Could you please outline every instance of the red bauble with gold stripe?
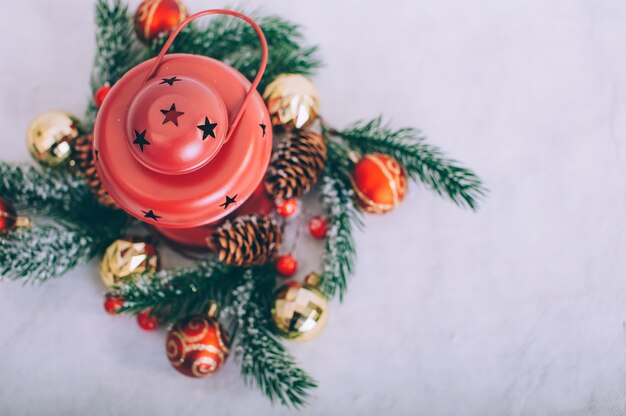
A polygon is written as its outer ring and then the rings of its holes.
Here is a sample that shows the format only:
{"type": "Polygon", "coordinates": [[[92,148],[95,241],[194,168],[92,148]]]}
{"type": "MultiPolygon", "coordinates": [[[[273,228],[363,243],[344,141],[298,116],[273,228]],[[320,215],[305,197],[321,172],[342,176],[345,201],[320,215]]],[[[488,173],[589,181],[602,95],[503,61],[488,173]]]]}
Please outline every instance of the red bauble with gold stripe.
{"type": "Polygon", "coordinates": [[[209,376],[219,369],[226,359],[229,352],[230,341],[226,332],[220,323],[216,319],[199,315],[195,315],[177,322],[169,332],[166,341],[167,354],[171,363],[178,371],[187,376],[196,378],[209,376]]]}
{"type": "Polygon", "coordinates": [[[149,42],[153,40],[161,33],[169,33],[189,15],[186,6],[179,0],[144,0],[137,9],[134,18],[136,32],[140,39],[145,42],[149,42]]]}
{"type": "Polygon", "coordinates": [[[380,153],[375,153],[366,155],[357,162],[352,173],[352,181],[358,204],[361,209],[366,212],[380,214],[388,212],[394,209],[405,197],[407,190],[407,176],[404,167],[394,158],[388,155],[380,153]]]}

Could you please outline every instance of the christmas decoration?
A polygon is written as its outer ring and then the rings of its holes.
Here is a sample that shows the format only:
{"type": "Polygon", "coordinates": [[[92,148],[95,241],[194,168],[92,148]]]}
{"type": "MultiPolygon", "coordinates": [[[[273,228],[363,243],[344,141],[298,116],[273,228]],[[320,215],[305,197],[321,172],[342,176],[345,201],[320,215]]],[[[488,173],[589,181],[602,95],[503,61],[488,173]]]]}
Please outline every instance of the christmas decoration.
{"type": "Polygon", "coordinates": [[[74,140],[72,148],[73,154],[72,158],[73,166],[84,175],[87,184],[100,203],[106,206],[116,206],[114,201],[103,186],[98,176],[95,166],[95,161],[93,156],[92,135],[83,135],[74,140]]]}
{"type": "Polygon", "coordinates": [[[263,95],[266,101],[272,120],[272,124],[276,126],[280,126],[286,129],[302,129],[308,127],[315,119],[319,111],[319,100],[317,92],[312,82],[307,78],[298,74],[282,74],[267,86],[263,95]]]}
{"type": "Polygon", "coordinates": [[[118,314],[120,310],[124,305],[124,300],[121,298],[113,296],[105,296],[104,307],[105,311],[110,314],[114,315],[118,314]]]}
{"type": "Polygon", "coordinates": [[[4,198],[0,197],[0,234],[8,232],[12,230],[16,227],[28,227],[31,223],[30,218],[25,216],[21,216],[17,215],[17,211],[11,203],[4,198]]]}
{"type": "Polygon", "coordinates": [[[311,186],[316,182],[325,165],[327,157],[326,143],[320,134],[302,131],[283,140],[273,155],[265,181],[265,186],[268,192],[278,199],[288,199],[301,196],[310,190],[311,186]]]}
{"type": "Polygon", "coordinates": [[[407,188],[407,179],[405,170],[396,159],[388,155],[378,153],[366,155],[357,162],[352,173],[352,180],[355,192],[360,208],[369,213],[375,213],[380,214],[388,212],[392,210],[404,199],[407,188]]]}
{"type": "Polygon", "coordinates": [[[104,284],[108,287],[116,286],[127,281],[137,274],[144,273],[150,271],[156,271],[157,267],[158,259],[156,251],[153,245],[145,241],[134,238],[126,238],[117,240],[110,245],[105,252],[100,264],[100,275],[104,284]]]}
{"type": "Polygon", "coordinates": [[[293,276],[296,272],[298,267],[298,263],[294,256],[289,253],[285,254],[279,256],[276,260],[276,270],[278,274],[284,277],[289,277],[293,276]]]}
{"type": "Polygon", "coordinates": [[[142,41],[149,42],[155,39],[158,35],[170,32],[186,18],[188,14],[186,6],[179,0],[145,0],[140,4],[134,16],[136,33],[142,41]]]}
{"type": "Polygon", "coordinates": [[[70,157],[71,151],[71,142],[80,134],[77,119],[68,113],[57,111],[49,111],[39,115],[33,120],[28,128],[27,139],[27,146],[32,157],[38,162],[44,165],[51,166],[57,166],[62,164],[70,157]]]}
{"type": "Polygon", "coordinates": [[[137,314],[137,322],[140,327],[141,328],[146,331],[151,331],[156,329],[159,327],[157,318],[151,314],[150,309],[147,309],[137,314]]]}
{"type": "Polygon", "coordinates": [[[226,331],[216,319],[199,315],[195,315],[176,323],[168,334],[166,344],[168,358],[175,369],[185,375],[192,377],[205,377],[211,375],[222,366],[229,353],[230,342],[226,331]]]}
{"type": "Polygon", "coordinates": [[[209,248],[218,255],[218,258],[226,264],[238,266],[247,266],[263,264],[275,257],[281,245],[282,234],[279,225],[270,217],[253,214],[239,217],[222,225],[207,241],[209,248]]]}
{"type": "Polygon", "coordinates": [[[311,339],[318,335],[326,325],[328,312],[328,302],[325,296],[315,287],[319,284],[319,276],[311,272],[305,279],[304,284],[294,281],[290,281],[278,289],[271,312],[273,320],[279,334],[288,339],[304,341],[311,339]]]}
{"type": "MultiPolygon", "coordinates": [[[[368,206],[400,202],[399,192],[384,200],[392,186],[401,186],[402,170],[373,168],[371,164],[354,162],[354,155],[364,155],[368,162],[396,160],[408,179],[419,182],[458,205],[475,209],[486,191],[476,174],[450,159],[411,128],[393,129],[379,118],[356,123],[343,130],[331,127],[319,114],[318,96],[308,78],[321,66],[316,46],[304,46],[300,27],[277,16],[256,17],[268,39],[251,19],[232,11],[205,24],[189,23],[174,30],[170,38],[156,34],[172,30],[182,19],[184,5],[165,1],[146,2],[141,7],[151,12],[139,19],[146,45],[137,42],[134,18],[123,1],[96,0],[96,53],[91,79],[90,101],[79,131],[76,121],[65,113],[53,123],[44,120],[35,131],[43,138],[35,154],[42,166],[36,167],[0,162],[0,195],[42,221],[20,231],[0,233],[0,276],[24,282],[43,282],[103,254],[113,241],[126,238],[128,227],[143,221],[150,240],[158,235],[177,247],[181,244],[213,252],[189,267],[156,272],[144,255],[119,255],[145,267],[128,278],[112,273],[107,281],[117,279],[104,301],[108,313],[137,315],[138,324],[149,330],[157,324],[176,323],[167,347],[179,371],[200,375],[220,366],[226,353],[219,345],[219,323],[204,314],[214,302],[222,306],[233,337],[243,378],[272,400],[288,406],[302,407],[317,384],[310,374],[300,368],[277,334],[293,339],[311,339],[326,323],[328,298],[344,298],[355,264],[354,228],[363,225],[360,202],[365,194],[368,206]],[[323,213],[308,225],[311,236],[325,238],[320,275],[310,275],[303,284],[292,281],[275,292],[277,265],[273,262],[279,250],[282,230],[269,216],[275,199],[277,216],[292,218],[309,198],[299,199],[317,180],[323,213]],[[273,129],[286,134],[272,155],[273,129]],[[190,341],[188,336],[200,327],[208,329],[203,339],[190,341]],[[69,160],[76,169],[50,168],[69,160]],[[188,323],[195,318],[205,323],[200,326],[188,323]],[[263,99],[256,91],[265,91],[263,99]]],[[[299,226],[299,221],[280,221],[283,228],[299,226]]],[[[195,17],[218,12],[209,10],[195,17]]]]}
{"type": "Polygon", "coordinates": [[[323,239],[326,237],[328,229],[328,220],[321,216],[316,216],[311,218],[308,222],[308,229],[311,236],[316,239],[323,239]]]}
{"type": "Polygon", "coordinates": [[[96,90],[94,94],[94,100],[95,104],[99,109],[104,101],[104,100],[108,94],[111,89],[111,88],[110,84],[106,83],[106,84],[96,90]]]}
{"type": "Polygon", "coordinates": [[[293,216],[297,214],[299,210],[299,206],[300,204],[299,200],[295,198],[292,198],[287,200],[279,199],[275,200],[275,208],[278,215],[284,218],[288,218],[293,216]]]}

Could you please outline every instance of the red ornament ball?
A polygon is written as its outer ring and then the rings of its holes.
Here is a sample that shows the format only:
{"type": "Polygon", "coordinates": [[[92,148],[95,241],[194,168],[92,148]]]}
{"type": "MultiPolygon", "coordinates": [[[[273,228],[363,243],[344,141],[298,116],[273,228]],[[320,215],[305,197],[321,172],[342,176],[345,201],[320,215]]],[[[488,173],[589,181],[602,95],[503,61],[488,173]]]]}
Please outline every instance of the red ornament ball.
{"type": "Polygon", "coordinates": [[[148,43],[156,38],[160,33],[169,33],[184,20],[188,17],[188,12],[186,7],[180,0],[144,0],[138,8],[134,16],[135,30],[139,38],[144,42],[148,43]]]}
{"type": "Polygon", "coordinates": [[[227,333],[216,319],[200,315],[196,315],[184,319],[176,323],[168,333],[166,344],[167,355],[173,367],[183,374],[192,377],[202,377],[209,376],[220,368],[228,356],[230,343],[227,333]]]}
{"type": "Polygon", "coordinates": [[[279,199],[275,201],[276,212],[282,217],[287,218],[294,216],[298,212],[299,208],[299,199],[295,198],[285,200],[279,199]]]}
{"type": "Polygon", "coordinates": [[[5,199],[0,197],[0,234],[7,232],[13,229],[16,225],[18,217],[17,218],[17,213],[13,205],[5,199]]]}
{"type": "Polygon", "coordinates": [[[279,256],[276,260],[275,264],[276,270],[281,276],[286,277],[290,277],[294,275],[297,271],[298,267],[298,263],[296,259],[290,254],[284,254],[279,256]]]}
{"type": "Polygon", "coordinates": [[[94,94],[94,100],[97,107],[97,109],[101,107],[104,101],[104,100],[111,89],[111,85],[107,83],[106,84],[97,89],[94,94]]]}
{"type": "Polygon", "coordinates": [[[119,309],[124,306],[124,301],[122,298],[108,295],[105,298],[104,304],[104,308],[106,312],[112,315],[114,315],[118,314],[119,309]]]}
{"type": "Polygon", "coordinates": [[[315,216],[310,219],[308,223],[308,229],[311,236],[316,239],[323,239],[326,237],[328,229],[328,222],[327,218],[320,216],[315,216]]]}
{"type": "Polygon", "coordinates": [[[394,158],[388,155],[379,153],[365,155],[355,166],[352,175],[352,181],[358,204],[361,209],[366,212],[380,214],[388,212],[394,209],[405,197],[407,190],[407,177],[406,172],[402,165],[394,158]]]}
{"type": "Polygon", "coordinates": [[[151,311],[148,309],[140,312],[137,316],[137,322],[141,329],[148,331],[156,330],[159,326],[158,320],[155,316],[151,315],[151,311]]]}

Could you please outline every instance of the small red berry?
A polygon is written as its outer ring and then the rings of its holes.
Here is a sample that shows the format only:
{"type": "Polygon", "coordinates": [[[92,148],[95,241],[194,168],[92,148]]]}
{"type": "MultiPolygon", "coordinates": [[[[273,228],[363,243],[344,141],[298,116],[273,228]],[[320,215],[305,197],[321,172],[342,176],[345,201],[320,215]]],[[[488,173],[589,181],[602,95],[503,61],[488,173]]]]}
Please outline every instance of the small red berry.
{"type": "Polygon", "coordinates": [[[121,298],[113,296],[107,295],[106,294],[104,304],[104,308],[106,312],[112,315],[114,315],[118,314],[118,310],[122,307],[124,306],[124,300],[121,298]]]}
{"type": "Polygon", "coordinates": [[[293,276],[296,272],[298,267],[298,263],[296,259],[290,254],[283,254],[278,257],[275,264],[276,270],[281,276],[285,277],[289,277],[293,276]]]}
{"type": "Polygon", "coordinates": [[[150,331],[157,329],[159,325],[156,317],[150,314],[150,310],[146,309],[137,315],[137,320],[138,324],[143,330],[150,331]]]}
{"type": "Polygon", "coordinates": [[[111,89],[111,86],[107,83],[101,87],[96,90],[94,94],[94,100],[97,107],[97,109],[101,107],[106,97],[111,89]]]}
{"type": "Polygon", "coordinates": [[[299,203],[297,198],[290,198],[292,199],[284,200],[280,199],[275,201],[276,211],[281,217],[287,218],[291,217],[297,213],[299,207],[299,203]]]}
{"type": "Polygon", "coordinates": [[[322,239],[326,237],[328,229],[328,220],[324,217],[319,216],[315,216],[310,219],[308,223],[308,227],[310,235],[316,239],[322,239]]]}

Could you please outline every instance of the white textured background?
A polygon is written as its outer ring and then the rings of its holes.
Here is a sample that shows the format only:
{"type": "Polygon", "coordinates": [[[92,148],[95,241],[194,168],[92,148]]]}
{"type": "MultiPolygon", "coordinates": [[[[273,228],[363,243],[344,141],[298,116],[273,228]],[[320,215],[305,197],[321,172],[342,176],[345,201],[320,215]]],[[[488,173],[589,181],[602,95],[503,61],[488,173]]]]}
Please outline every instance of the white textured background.
{"type": "MultiPolygon", "coordinates": [[[[422,128],[432,142],[478,171],[492,192],[477,214],[461,210],[414,184],[405,203],[391,215],[366,218],[367,232],[358,235],[359,266],[344,305],[333,304],[330,325],[316,341],[291,348],[302,363],[321,383],[304,415],[549,415],[624,414],[626,410],[626,237],[623,231],[626,211],[626,147],[622,144],[626,131],[626,4],[623,0],[480,1],[279,1],[253,2],[305,25],[310,42],[320,43],[326,66],[315,79],[321,95],[324,116],[337,126],[384,113],[398,126],[412,125],[422,128]]],[[[0,283],[0,415],[193,415],[294,414],[271,405],[255,390],[244,387],[233,360],[212,380],[191,380],[172,371],[164,353],[164,333],[142,333],[131,318],[111,318],[102,311],[102,287],[93,264],[39,287],[0,283]]],[[[0,77],[0,154],[3,160],[28,161],[24,137],[29,120],[44,109],[61,108],[81,115],[85,104],[94,45],[91,1],[12,1],[2,6],[0,77]]],[[[193,12],[224,3],[186,0],[193,12]]],[[[300,253],[304,269],[313,267],[313,260],[300,253]]]]}

